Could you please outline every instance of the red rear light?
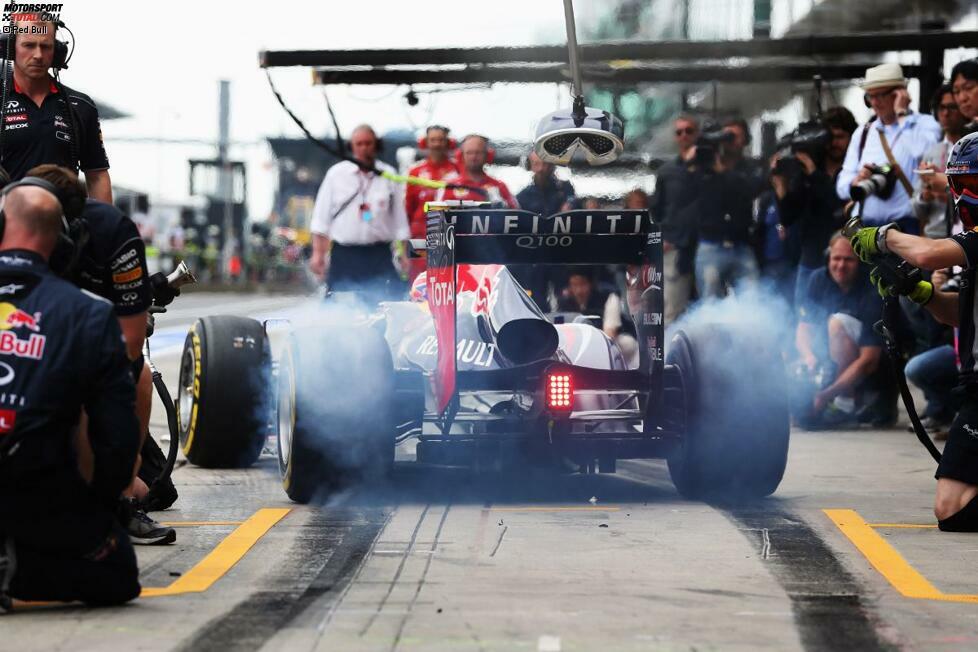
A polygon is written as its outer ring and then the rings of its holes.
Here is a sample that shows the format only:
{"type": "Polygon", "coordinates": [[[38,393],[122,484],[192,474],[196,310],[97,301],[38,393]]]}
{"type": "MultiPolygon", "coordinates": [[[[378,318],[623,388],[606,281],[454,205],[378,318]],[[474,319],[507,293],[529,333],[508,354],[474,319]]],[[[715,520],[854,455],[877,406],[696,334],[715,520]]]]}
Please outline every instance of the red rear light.
{"type": "Polygon", "coordinates": [[[547,406],[549,410],[571,411],[573,404],[573,384],[572,375],[568,373],[547,373],[546,392],[547,406]]]}

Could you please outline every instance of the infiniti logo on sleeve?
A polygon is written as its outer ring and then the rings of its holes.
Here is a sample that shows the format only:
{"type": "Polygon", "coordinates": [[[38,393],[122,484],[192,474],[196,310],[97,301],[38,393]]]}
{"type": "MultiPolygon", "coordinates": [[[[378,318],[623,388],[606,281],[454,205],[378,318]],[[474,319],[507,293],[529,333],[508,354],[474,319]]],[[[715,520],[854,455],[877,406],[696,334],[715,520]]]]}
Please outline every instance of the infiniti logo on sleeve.
{"type": "Polygon", "coordinates": [[[0,362],[0,386],[4,386],[12,382],[15,376],[14,369],[7,363],[0,362]]]}

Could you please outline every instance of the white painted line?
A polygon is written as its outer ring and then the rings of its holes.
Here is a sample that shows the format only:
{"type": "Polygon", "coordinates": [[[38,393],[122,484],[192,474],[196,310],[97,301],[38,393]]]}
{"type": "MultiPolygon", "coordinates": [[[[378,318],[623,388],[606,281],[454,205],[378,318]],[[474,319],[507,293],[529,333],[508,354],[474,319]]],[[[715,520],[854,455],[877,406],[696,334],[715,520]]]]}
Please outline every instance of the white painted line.
{"type": "Polygon", "coordinates": [[[561,645],[560,638],[557,636],[544,635],[539,637],[537,650],[540,652],[561,652],[561,645]]]}

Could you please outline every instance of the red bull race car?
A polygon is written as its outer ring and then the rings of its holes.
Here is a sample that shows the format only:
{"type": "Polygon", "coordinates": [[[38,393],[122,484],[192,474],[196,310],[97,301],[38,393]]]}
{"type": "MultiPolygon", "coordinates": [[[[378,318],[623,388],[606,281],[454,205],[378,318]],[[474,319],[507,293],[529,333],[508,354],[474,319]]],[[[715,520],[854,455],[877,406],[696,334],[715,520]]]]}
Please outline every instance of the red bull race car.
{"type": "Polygon", "coordinates": [[[662,232],[646,210],[581,210],[546,217],[513,209],[447,208],[430,212],[425,243],[428,267],[423,286],[412,287],[413,301],[385,302],[372,311],[331,310],[327,299],[319,324],[294,324],[274,362],[265,323],[238,317],[207,317],[195,322],[187,337],[180,372],[178,419],[183,451],[192,463],[213,467],[241,467],[254,463],[273,429],[284,489],[293,500],[305,502],[391,468],[397,443],[416,438],[416,461],[421,464],[490,466],[512,458],[571,461],[581,472],[613,472],[619,459],[666,458],[675,487],[686,497],[761,497],[776,490],[785,470],[790,422],[780,350],[764,337],[763,324],[696,322],[676,331],[665,347],[662,313],[662,232]],[[629,267],[628,306],[636,327],[640,349],[638,368],[629,368],[617,344],[584,316],[561,323],[544,315],[506,268],[507,264],[623,264],[629,267]]]}

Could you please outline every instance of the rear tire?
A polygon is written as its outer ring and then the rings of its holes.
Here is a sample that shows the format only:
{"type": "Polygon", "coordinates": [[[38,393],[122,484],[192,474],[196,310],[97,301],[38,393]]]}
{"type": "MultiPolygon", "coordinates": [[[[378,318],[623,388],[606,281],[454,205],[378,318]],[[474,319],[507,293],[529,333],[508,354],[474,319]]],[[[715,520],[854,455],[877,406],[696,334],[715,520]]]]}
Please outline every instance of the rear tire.
{"type": "Polygon", "coordinates": [[[391,354],[384,336],[372,328],[326,327],[292,334],[280,360],[277,403],[279,464],[285,491],[292,500],[301,503],[323,499],[357,481],[386,475],[394,460],[394,372],[391,354]]]}
{"type": "Polygon", "coordinates": [[[186,339],[180,366],[180,380],[176,407],[178,428],[183,451],[190,463],[207,468],[246,468],[257,460],[266,441],[271,380],[268,343],[261,323],[252,319],[223,315],[201,318],[192,325],[186,339]]]}
{"type": "Polygon", "coordinates": [[[686,429],[681,449],[667,461],[671,477],[679,493],[690,499],[750,500],[769,495],[777,489],[785,471],[790,431],[786,376],[779,350],[771,337],[766,338],[754,328],[731,324],[710,323],[693,325],[678,332],[671,342],[666,363],[678,366],[683,377],[686,429]]]}

